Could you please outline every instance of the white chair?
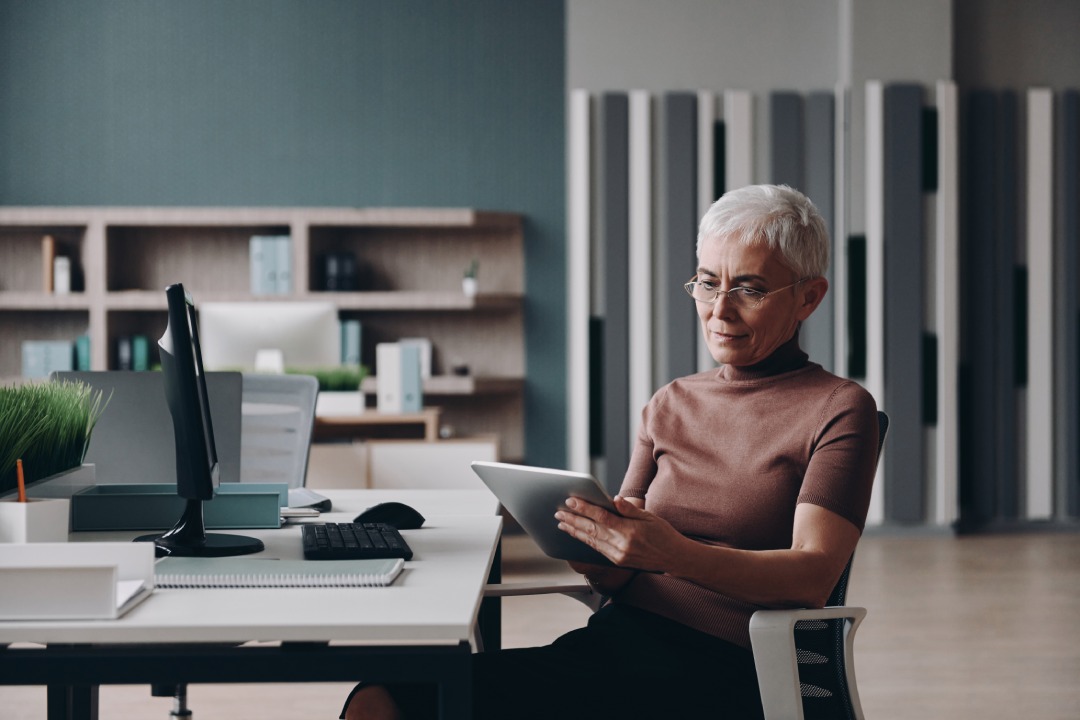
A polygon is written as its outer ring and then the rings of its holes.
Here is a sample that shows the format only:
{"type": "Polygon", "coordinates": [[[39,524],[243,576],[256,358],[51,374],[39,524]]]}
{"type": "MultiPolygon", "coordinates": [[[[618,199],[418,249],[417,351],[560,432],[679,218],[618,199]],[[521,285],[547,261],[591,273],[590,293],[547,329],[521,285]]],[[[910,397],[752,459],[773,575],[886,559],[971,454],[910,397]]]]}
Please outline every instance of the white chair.
{"type": "Polygon", "coordinates": [[[305,486],[318,391],[318,382],[314,377],[306,375],[270,375],[245,373],[243,377],[240,482],[268,482],[287,483],[291,489],[305,486]]]}

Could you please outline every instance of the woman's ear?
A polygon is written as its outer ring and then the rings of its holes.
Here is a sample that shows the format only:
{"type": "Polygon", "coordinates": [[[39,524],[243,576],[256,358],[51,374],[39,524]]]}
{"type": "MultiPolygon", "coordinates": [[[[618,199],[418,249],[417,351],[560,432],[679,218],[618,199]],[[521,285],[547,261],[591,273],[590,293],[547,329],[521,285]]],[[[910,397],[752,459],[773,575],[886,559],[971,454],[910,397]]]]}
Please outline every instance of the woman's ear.
{"type": "Polygon", "coordinates": [[[829,288],[828,280],[824,277],[816,277],[804,281],[800,286],[800,304],[797,310],[796,316],[800,322],[805,321],[813,312],[823,300],[829,288]]]}

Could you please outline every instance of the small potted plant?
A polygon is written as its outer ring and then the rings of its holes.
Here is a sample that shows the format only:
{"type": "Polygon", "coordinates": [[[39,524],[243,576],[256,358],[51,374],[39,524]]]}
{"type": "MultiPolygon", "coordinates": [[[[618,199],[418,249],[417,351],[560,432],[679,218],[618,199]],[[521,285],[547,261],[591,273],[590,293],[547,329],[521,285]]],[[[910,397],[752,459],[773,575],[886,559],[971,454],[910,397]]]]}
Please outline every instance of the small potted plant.
{"type": "Polygon", "coordinates": [[[463,294],[469,298],[475,297],[477,293],[477,275],[479,264],[478,259],[473,259],[470,264],[465,270],[462,285],[463,294]]]}

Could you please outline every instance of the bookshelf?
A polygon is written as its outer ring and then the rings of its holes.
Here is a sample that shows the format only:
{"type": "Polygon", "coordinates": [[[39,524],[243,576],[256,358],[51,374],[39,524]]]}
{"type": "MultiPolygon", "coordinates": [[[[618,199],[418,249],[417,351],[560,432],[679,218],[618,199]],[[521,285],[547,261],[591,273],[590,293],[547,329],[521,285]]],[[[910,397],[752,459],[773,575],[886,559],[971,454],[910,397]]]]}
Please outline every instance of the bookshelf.
{"type": "MultiPolygon", "coordinates": [[[[522,218],[519,214],[450,208],[214,208],[0,207],[0,382],[21,382],[21,345],[25,340],[73,340],[82,333],[90,337],[91,370],[117,369],[117,339],[139,333],[151,338],[151,363],[157,362],[155,341],[166,325],[165,286],[182,281],[199,304],[211,301],[331,300],[342,318],[361,320],[363,331],[362,361],[375,373],[375,344],[405,337],[427,337],[433,345],[433,376],[424,382],[425,402],[442,407],[442,420],[460,435],[498,433],[503,454],[509,460],[523,457],[524,339],[523,333],[524,273],[522,218]],[[254,235],[290,235],[292,290],[285,295],[254,295],[251,291],[249,244],[254,235]],[[53,236],[56,253],[71,257],[78,279],[69,295],[46,292],[44,236],[53,236]],[[326,291],[323,284],[324,258],[331,253],[355,257],[360,286],[351,291],[326,291]],[[479,261],[479,292],[470,298],[461,291],[461,276],[474,258],[479,261]],[[467,366],[468,376],[453,375],[453,366],[467,366]]],[[[369,376],[363,390],[373,393],[376,380],[369,376]]]]}

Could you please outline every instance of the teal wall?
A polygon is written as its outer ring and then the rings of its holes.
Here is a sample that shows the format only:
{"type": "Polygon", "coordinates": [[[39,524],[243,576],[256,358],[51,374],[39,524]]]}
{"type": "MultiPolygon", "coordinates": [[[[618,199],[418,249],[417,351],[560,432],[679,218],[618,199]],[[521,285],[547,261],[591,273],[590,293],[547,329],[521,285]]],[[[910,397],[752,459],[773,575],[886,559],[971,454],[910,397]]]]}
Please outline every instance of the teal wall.
{"type": "Polygon", "coordinates": [[[397,206],[463,206],[521,212],[526,216],[527,462],[558,466],[565,464],[565,368],[564,3],[560,0],[230,0],[0,0],[0,205],[397,206]]]}

